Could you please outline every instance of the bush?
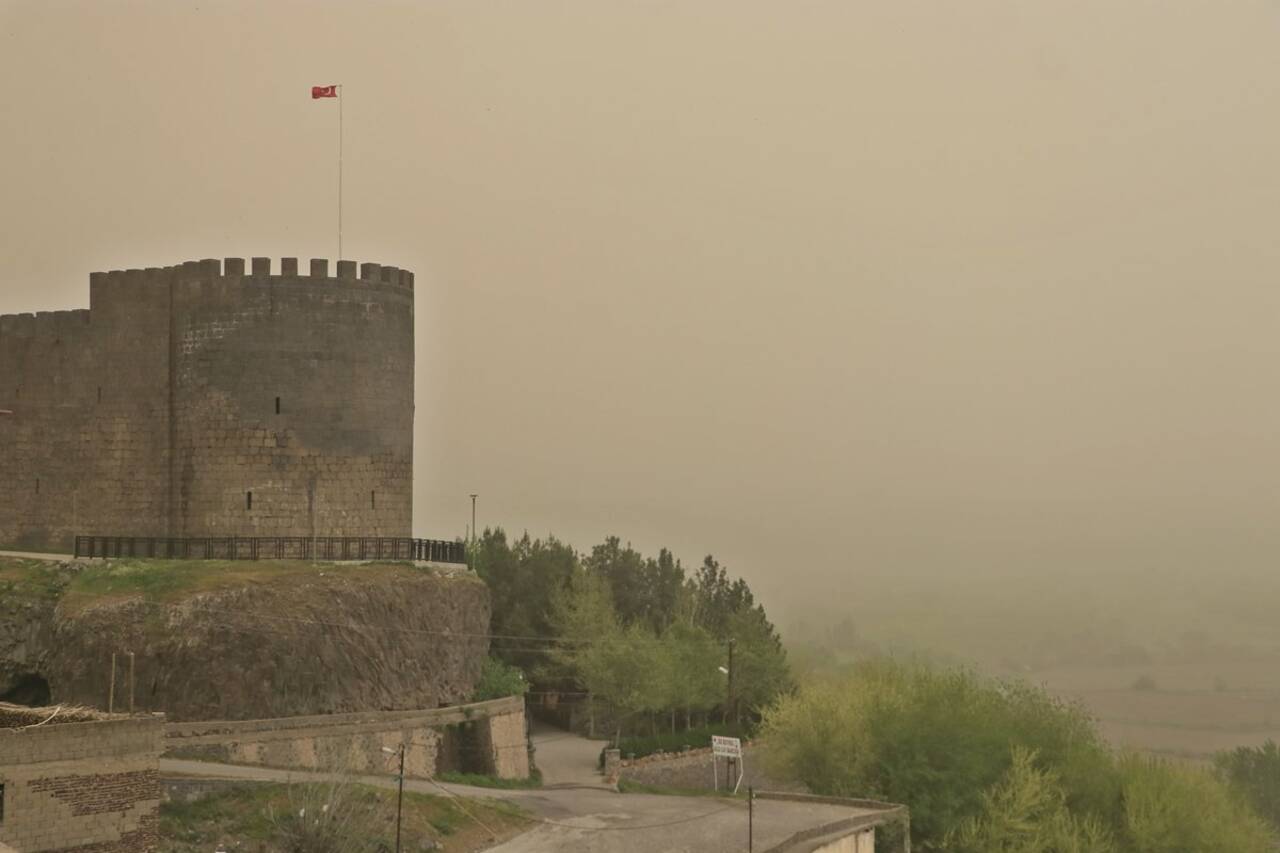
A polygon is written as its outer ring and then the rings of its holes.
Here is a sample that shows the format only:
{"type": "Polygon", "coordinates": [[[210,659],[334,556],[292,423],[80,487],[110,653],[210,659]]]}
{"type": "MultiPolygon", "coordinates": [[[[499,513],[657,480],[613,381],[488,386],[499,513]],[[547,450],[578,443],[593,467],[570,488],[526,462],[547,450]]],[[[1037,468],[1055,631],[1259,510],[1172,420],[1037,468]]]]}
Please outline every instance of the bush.
{"type": "Polygon", "coordinates": [[[1221,778],[1241,797],[1250,803],[1256,812],[1276,830],[1280,830],[1280,746],[1270,739],[1261,747],[1241,747],[1228,752],[1220,753],[1215,757],[1214,764],[1221,778]]]}
{"type": "Polygon", "coordinates": [[[1274,838],[1266,824],[1239,798],[1210,773],[1196,767],[1138,755],[1126,755],[1117,762],[1123,779],[1124,803],[1123,837],[1127,843],[1124,849],[1138,853],[1149,851],[1186,851],[1190,853],[1256,853],[1273,850],[1274,838]]]}
{"type": "Polygon", "coordinates": [[[493,657],[488,657],[484,661],[480,678],[473,692],[472,701],[476,702],[513,696],[523,696],[529,689],[528,684],[520,670],[493,657]]]}
{"type": "Polygon", "coordinates": [[[1158,690],[1158,686],[1155,680],[1149,675],[1144,674],[1135,679],[1131,686],[1132,690],[1147,692],[1158,690]]]}
{"type": "Polygon", "coordinates": [[[843,681],[812,682],[766,710],[760,733],[768,748],[764,754],[774,773],[804,782],[817,794],[876,798],[907,804],[911,810],[912,836],[921,851],[1007,851],[1015,853],[1261,853],[1270,849],[1266,827],[1235,794],[1206,771],[1128,756],[1117,759],[1101,738],[1091,718],[1079,705],[1058,700],[1035,686],[986,678],[966,669],[945,670],[891,661],[857,664],[843,681]]]}
{"type": "Polygon", "coordinates": [[[1089,717],[1076,705],[1065,703],[1026,685],[988,680],[967,669],[943,670],[891,661],[872,661],[855,666],[849,679],[810,686],[780,701],[765,714],[761,734],[769,743],[768,758],[778,771],[798,778],[817,793],[879,798],[911,806],[913,834],[924,840],[941,838],[965,818],[981,812],[984,793],[1011,768],[1011,745],[1034,751],[1042,765],[1055,768],[1062,777],[1070,805],[1089,799],[1094,807],[1107,801],[1109,756],[1089,717]],[[1093,780],[1094,789],[1086,791],[1080,780],[1093,780]]]}
{"type": "Polygon", "coordinates": [[[668,732],[649,736],[624,737],[619,742],[619,749],[624,757],[634,754],[637,758],[662,752],[679,752],[686,745],[695,748],[710,747],[712,735],[735,737],[746,739],[749,735],[748,726],[729,723],[690,729],[673,733],[668,732]]]}

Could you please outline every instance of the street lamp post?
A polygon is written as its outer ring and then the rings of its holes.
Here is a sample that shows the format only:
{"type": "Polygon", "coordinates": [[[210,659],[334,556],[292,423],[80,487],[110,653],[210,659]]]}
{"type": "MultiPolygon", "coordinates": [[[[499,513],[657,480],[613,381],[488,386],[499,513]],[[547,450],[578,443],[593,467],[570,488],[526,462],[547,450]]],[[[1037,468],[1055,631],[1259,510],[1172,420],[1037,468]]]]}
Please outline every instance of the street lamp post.
{"type": "Polygon", "coordinates": [[[476,523],[476,501],[479,494],[470,494],[472,505],[472,522],[471,527],[472,543],[474,544],[477,538],[476,523]]]}

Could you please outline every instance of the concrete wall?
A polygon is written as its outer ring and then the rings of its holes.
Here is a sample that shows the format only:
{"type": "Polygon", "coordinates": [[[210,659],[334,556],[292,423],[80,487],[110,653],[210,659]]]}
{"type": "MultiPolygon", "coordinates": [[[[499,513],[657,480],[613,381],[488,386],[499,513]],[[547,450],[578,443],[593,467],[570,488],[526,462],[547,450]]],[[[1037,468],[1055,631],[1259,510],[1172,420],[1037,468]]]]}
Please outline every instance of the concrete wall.
{"type": "Polygon", "coordinates": [[[261,720],[168,724],[165,735],[166,756],[287,769],[336,771],[356,773],[386,773],[396,762],[382,748],[398,750],[402,743],[406,746],[406,777],[430,779],[456,762],[460,745],[456,739],[466,737],[479,752],[464,768],[508,779],[528,778],[530,771],[523,698],[509,698],[429,710],[329,715],[261,720]]]}
{"type": "Polygon", "coordinates": [[[0,841],[23,853],[42,851],[90,850],[94,853],[136,853],[155,850],[160,790],[157,771],[163,733],[163,717],[155,716],[45,725],[37,728],[0,729],[0,784],[4,785],[4,817],[0,825],[0,841]]]}
{"type": "Polygon", "coordinates": [[[90,275],[90,310],[0,316],[0,406],[15,413],[0,419],[0,481],[12,485],[0,493],[0,543],[31,547],[68,547],[72,535],[411,535],[411,485],[414,365],[412,274],[392,267],[341,261],[332,277],[326,261],[316,261],[300,276],[295,259],[284,259],[274,275],[268,259],[255,259],[248,272],[242,259],[194,261],[179,266],[90,275]]]}
{"type": "Polygon", "coordinates": [[[875,853],[875,829],[870,829],[845,836],[816,846],[811,849],[811,853],[875,853]]]}

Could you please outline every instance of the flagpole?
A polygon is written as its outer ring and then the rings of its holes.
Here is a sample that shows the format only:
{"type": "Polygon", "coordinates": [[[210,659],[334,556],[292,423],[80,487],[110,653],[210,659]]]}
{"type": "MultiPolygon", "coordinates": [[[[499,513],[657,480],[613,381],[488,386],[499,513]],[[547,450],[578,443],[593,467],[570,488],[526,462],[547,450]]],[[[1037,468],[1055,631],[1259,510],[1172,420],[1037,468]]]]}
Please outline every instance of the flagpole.
{"type": "Polygon", "coordinates": [[[336,86],[339,101],[338,146],[338,256],[336,260],[343,260],[342,245],[342,222],[343,168],[342,164],[343,132],[343,97],[341,92],[342,84],[336,86]]]}

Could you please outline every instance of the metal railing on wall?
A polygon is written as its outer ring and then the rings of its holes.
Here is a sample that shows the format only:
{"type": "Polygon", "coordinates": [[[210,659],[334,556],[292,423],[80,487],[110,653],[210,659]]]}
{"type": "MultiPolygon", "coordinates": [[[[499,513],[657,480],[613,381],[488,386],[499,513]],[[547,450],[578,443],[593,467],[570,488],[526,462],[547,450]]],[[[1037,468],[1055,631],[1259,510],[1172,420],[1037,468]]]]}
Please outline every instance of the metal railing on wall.
{"type": "Polygon", "coordinates": [[[128,557],[169,559],[270,560],[408,560],[466,564],[466,545],[462,542],[398,537],[161,537],[75,536],[75,557],[112,558],[128,557]]]}

